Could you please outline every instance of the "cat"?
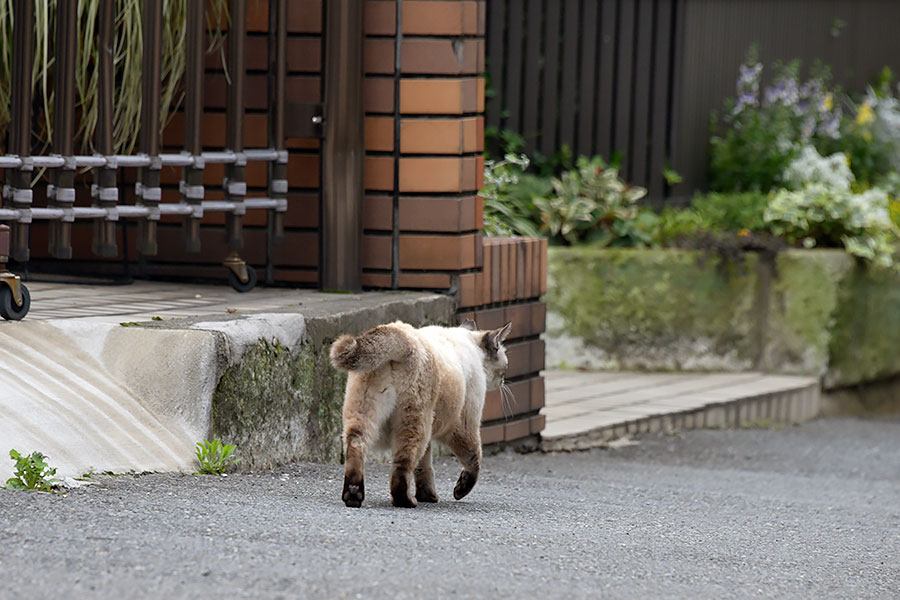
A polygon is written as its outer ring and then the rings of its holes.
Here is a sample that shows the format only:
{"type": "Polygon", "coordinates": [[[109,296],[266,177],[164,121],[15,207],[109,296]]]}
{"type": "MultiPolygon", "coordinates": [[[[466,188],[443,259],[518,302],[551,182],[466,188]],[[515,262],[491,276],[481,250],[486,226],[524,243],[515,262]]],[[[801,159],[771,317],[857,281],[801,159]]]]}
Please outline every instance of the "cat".
{"type": "Polygon", "coordinates": [[[376,442],[389,443],[393,456],[390,489],[393,506],[413,508],[420,502],[438,502],[431,459],[433,438],[446,444],[464,467],[452,493],[458,501],[471,491],[478,478],[482,460],[480,426],[485,392],[503,387],[508,361],[503,344],[511,329],[511,322],[496,330],[478,331],[473,320],[468,319],[458,327],[429,326],[418,329],[400,321],[375,327],[356,337],[344,334],[331,345],[330,357],[333,367],[348,372],[343,411],[343,443],[345,466],[342,500],[349,507],[360,507],[364,499],[364,467],[367,450],[376,442]],[[415,481],[415,497],[410,496],[410,477],[415,481]]]}

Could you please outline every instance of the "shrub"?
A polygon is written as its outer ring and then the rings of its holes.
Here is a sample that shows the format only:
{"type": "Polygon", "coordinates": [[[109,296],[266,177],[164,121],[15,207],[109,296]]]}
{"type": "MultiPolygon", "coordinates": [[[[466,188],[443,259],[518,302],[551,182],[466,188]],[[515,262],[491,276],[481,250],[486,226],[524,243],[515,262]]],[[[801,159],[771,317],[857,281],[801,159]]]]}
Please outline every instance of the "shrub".
{"type": "Polygon", "coordinates": [[[486,235],[495,236],[521,235],[526,236],[539,236],[539,215],[534,203],[534,198],[543,196],[551,192],[550,180],[525,173],[530,161],[525,155],[507,154],[502,161],[485,161],[484,186],[480,193],[484,201],[483,220],[483,230],[486,235]]]}
{"type": "Polygon", "coordinates": [[[807,144],[817,144],[840,137],[842,109],[834,104],[835,92],[829,89],[830,76],[826,68],[816,67],[810,79],[800,82],[799,75],[800,62],[796,61],[783,65],[776,65],[774,83],[761,91],[760,85],[763,68],[756,58],[756,51],[752,47],[745,62],[740,67],[737,83],[737,99],[727,101],[720,123],[713,117],[710,145],[710,187],[715,191],[768,191],[782,182],[782,175],[799,148],[807,144]]]}
{"type": "Polygon", "coordinates": [[[645,188],[629,185],[618,179],[618,170],[610,167],[599,157],[579,157],[575,169],[566,171],[558,178],[552,178],[553,194],[546,197],[534,199],[534,203],[540,214],[542,227],[556,243],[572,244],[584,241],[607,245],[624,245],[632,232],[631,225],[638,213],[636,202],[646,194],[645,188]]]}
{"type": "Polygon", "coordinates": [[[699,194],[693,198],[691,207],[698,214],[698,222],[707,230],[747,231],[756,232],[767,230],[764,214],[768,203],[768,195],[760,192],[745,192],[743,193],[719,193],[699,194]]]}
{"type": "Polygon", "coordinates": [[[830,189],[821,184],[810,184],[801,190],[781,190],[773,196],[765,213],[765,219],[775,234],[783,237],[788,242],[810,248],[815,246],[842,247],[849,253],[885,266],[893,266],[893,246],[898,237],[898,229],[891,219],[887,193],[877,188],[871,189],[859,194],[846,190],[830,189]]]}

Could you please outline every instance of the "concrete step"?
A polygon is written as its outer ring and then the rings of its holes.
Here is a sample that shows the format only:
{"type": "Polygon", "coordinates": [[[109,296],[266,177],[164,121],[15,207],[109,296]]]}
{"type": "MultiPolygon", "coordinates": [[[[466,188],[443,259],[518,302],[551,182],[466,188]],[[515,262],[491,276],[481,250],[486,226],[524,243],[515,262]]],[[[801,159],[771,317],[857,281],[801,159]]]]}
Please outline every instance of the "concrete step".
{"type": "Polygon", "coordinates": [[[9,450],[44,452],[59,477],[77,477],[93,466],[99,471],[194,471],[194,443],[215,437],[237,445],[242,468],[265,468],[277,463],[298,460],[337,462],[340,457],[340,432],[344,379],[328,365],[329,342],[342,332],[358,333],[380,323],[400,319],[415,324],[450,322],[454,313],[453,300],[445,296],[407,292],[324,294],[308,290],[261,288],[245,295],[221,286],[138,282],[126,287],[31,282],[32,311],[24,321],[0,321],[0,487],[12,473],[15,464],[8,457],[9,450]]]}
{"type": "Polygon", "coordinates": [[[546,427],[542,434],[542,448],[546,451],[578,450],[604,446],[614,439],[637,433],[672,432],[689,429],[759,426],[799,423],[816,417],[821,410],[820,385],[816,378],[755,373],[670,373],[584,372],[552,370],[545,372],[546,402],[543,413],[546,417],[546,427]]]}

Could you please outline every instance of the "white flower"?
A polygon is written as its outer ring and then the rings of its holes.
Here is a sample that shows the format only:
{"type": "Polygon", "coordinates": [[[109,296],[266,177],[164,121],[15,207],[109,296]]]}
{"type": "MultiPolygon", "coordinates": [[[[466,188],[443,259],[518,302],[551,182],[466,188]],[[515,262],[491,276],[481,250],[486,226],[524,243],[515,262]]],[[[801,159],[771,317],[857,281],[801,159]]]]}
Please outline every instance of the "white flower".
{"type": "Polygon", "coordinates": [[[797,156],[790,162],[783,175],[784,182],[792,189],[801,189],[810,184],[818,184],[828,190],[843,191],[849,191],[855,177],[849,167],[847,158],[844,154],[839,152],[826,157],[821,156],[813,146],[805,145],[800,150],[797,156]]]}

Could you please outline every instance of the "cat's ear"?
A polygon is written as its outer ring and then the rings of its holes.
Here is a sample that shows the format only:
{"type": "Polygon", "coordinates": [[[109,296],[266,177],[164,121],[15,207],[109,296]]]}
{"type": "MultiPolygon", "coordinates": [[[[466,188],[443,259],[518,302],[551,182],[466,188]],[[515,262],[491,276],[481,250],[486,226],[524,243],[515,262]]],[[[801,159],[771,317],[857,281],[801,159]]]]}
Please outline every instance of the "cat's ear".
{"type": "Polygon", "coordinates": [[[476,331],[477,327],[475,321],[467,318],[458,326],[471,331],[476,331]]]}
{"type": "Polygon", "coordinates": [[[511,321],[506,323],[503,327],[496,331],[496,337],[498,344],[502,344],[508,336],[511,330],[512,325],[511,321]]]}
{"type": "Polygon", "coordinates": [[[510,333],[512,323],[509,322],[501,328],[489,331],[485,333],[482,339],[482,343],[485,349],[489,353],[494,353],[498,352],[502,344],[510,333]]]}

